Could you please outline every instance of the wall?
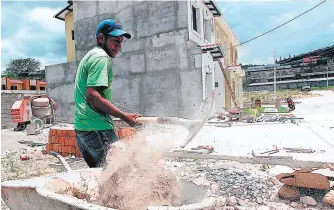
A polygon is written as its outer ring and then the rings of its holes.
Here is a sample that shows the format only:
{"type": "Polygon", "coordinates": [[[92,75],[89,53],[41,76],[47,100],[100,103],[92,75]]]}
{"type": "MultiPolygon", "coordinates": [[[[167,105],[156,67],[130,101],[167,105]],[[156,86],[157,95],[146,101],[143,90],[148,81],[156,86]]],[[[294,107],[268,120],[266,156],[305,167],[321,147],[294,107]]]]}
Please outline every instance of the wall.
{"type": "MultiPolygon", "coordinates": [[[[215,111],[218,113],[224,112],[225,102],[225,91],[228,91],[225,86],[225,80],[220,68],[218,62],[215,62],[215,74],[214,72],[215,78],[214,76],[215,82],[216,96],[215,111]]],[[[224,60],[223,58],[220,60],[224,60]]]]}
{"type": "MultiPolygon", "coordinates": [[[[201,67],[195,68],[195,58],[200,54],[200,50],[188,51],[187,43],[189,35],[188,30],[188,10],[186,1],[105,1],[90,2],[82,1],[74,1],[74,16],[76,40],[76,57],[78,61],[96,44],[95,34],[95,30],[99,22],[108,18],[116,18],[121,22],[124,28],[132,34],[132,39],[124,41],[122,51],[113,61],[114,80],[113,89],[113,102],[122,109],[139,113],[145,116],[177,116],[190,117],[194,111],[198,108],[202,99],[202,86],[201,67]]],[[[50,91],[51,87],[48,83],[48,88],[50,91]]]]}
{"type": "Polygon", "coordinates": [[[46,93],[43,91],[18,91],[2,90],[1,93],[1,128],[14,127],[16,127],[17,124],[12,122],[10,111],[12,106],[15,101],[22,99],[24,95],[29,96],[40,93],[41,94],[46,93]]]}
{"type": "MultiPolygon", "coordinates": [[[[72,62],[76,60],[75,51],[75,40],[72,40],[72,30],[74,30],[74,25],[73,12],[67,12],[65,16],[65,24],[66,42],[67,62],[72,62]]],[[[75,34],[74,35],[75,37],[75,34]]]]}
{"type": "Polygon", "coordinates": [[[45,70],[46,72],[46,81],[48,86],[47,90],[47,94],[57,102],[59,109],[56,111],[57,121],[62,122],[74,123],[75,106],[74,105],[74,88],[75,78],[77,66],[77,62],[70,62],[72,63],[67,63],[54,65],[50,66],[46,66],[45,70]]]}

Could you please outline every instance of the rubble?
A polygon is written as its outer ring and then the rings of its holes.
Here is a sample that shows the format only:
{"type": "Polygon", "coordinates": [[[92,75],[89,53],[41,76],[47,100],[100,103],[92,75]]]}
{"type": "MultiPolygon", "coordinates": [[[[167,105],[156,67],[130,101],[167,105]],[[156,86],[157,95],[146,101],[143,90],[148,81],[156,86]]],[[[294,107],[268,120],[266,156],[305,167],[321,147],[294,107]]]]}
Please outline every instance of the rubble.
{"type": "Polygon", "coordinates": [[[300,194],[296,188],[294,187],[289,186],[285,185],[284,185],[279,189],[278,194],[281,198],[286,199],[292,201],[298,200],[300,195],[300,194]]]}
{"type": "Polygon", "coordinates": [[[302,196],[304,197],[300,197],[300,202],[304,204],[310,205],[311,206],[315,206],[317,205],[317,201],[313,198],[310,196],[302,196]]]}
{"type": "Polygon", "coordinates": [[[268,171],[268,175],[272,176],[276,176],[283,173],[293,173],[294,171],[293,169],[287,166],[277,165],[273,167],[268,171]]]}
{"type": "Polygon", "coordinates": [[[323,202],[323,203],[327,205],[329,205],[334,207],[334,190],[329,191],[324,197],[323,202]]]}

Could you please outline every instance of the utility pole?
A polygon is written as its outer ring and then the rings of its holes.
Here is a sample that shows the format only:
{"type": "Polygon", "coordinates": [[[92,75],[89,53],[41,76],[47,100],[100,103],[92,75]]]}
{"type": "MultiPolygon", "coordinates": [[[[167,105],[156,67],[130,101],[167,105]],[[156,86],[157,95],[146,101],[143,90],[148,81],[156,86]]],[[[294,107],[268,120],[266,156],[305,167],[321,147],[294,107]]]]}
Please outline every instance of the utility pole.
{"type": "Polygon", "coordinates": [[[328,60],[327,61],[327,88],[329,87],[329,83],[328,70],[329,72],[328,60]]]}
{"type": "Polygon", "coordinates": [[[274,52],[274,103],[276,103],[276,58],[275,55],[276,57],[276,52],[274,52]]]}

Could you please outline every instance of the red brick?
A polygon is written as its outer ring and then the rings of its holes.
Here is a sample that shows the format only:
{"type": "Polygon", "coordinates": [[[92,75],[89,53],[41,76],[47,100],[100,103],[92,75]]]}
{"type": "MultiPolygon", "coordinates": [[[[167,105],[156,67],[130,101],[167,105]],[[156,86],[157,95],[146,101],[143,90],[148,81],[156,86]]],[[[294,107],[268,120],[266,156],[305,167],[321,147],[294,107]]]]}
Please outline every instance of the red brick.
{"type": "Polygon", "coordinates": [[[71,153],[75,154],[78,150],[75,146],[71,146],[71,153]]]}
{"type": "Polygon", "coordinates": [[[69,139],[67,138],[65,138],[64,141],[64,145],[71,145],[69,143],[69,139]]]}
{"type": "Polygon", "coordinates": [[[61,153],[62,151],[62,146],[59,144],[54,144],[53,146],[53,150],[56,152],[61,153]]]}
{"type": "Polygon", "coordinates": [[[53,144],[57,143],[56,138],[56,136],[51,136],[51,140],[50,143],[53,144]]]}
{"type": "Polygon", "coordinates": [[[56,144],[60,144],[61,140],[62,142],[62,137],[58,137],[57,135],[56,140],[55,144],[56,142],[56,144]]]}
{"type": "Polygon", "coordinates": [[[71,138],[75,138],[76,136],[76,134],[74,130],[69,130],[69,135],[71,138]]]}
{"type": "Polygon", "coordinates": [[[54,136],[56,135],[56,129],[50,129],[49,134],[49,135],[54,136]]]}
{"type": "Polygon", "coordinates": [[[76,139],[74,138],[70,138],[69,143],[69,145],[71,145],[75,146],[76,144],[76,139]]]}
{"type": "Polygon", "coordinates": [[[47,143],[46,146],[47,153],[48,152],[50,151],[50,143],[47,143]]]}
{"type": "Polygon", "coordinates": [[[30,158],[28,155],[24,154],[20,155],[21,162],[22,161],[29,160],[30,158]]]}
{"type": "Polygon", "coordinates": [[[54,148],[53,150],[53,144],[51,142],[49,145],[50,152],[52,150],[53,152],[54,148]]]}
{"type": "Polygon", "coordinates": [[[58,137],[62,137],[62,130],[57,129],[56,132],[56,136],[58,137]]]}

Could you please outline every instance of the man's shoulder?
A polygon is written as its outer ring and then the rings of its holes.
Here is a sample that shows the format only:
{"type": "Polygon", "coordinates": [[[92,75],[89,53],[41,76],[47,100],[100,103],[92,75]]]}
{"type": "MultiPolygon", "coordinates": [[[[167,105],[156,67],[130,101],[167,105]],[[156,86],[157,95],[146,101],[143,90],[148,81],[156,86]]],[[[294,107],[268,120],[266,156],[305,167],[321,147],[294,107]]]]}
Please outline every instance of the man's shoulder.
{"type": "Polygon", "coordinates": [[[95,47],[93,48],[87,52],[85,56],[83,57],[81,61],[87,63],[87,61],[89,62],[97,58],[108,58],[108,54],[101,48],[99,47],[95,47]]]}
{"type": "Polygon", "coordinates": [[[97,47],[95,47],[88,52],[90,55],[89,57],[93,59],[95,58],[102,57],[107,57],[108,59],[108,55],[102,48],[95,46],[97,47]]]}

